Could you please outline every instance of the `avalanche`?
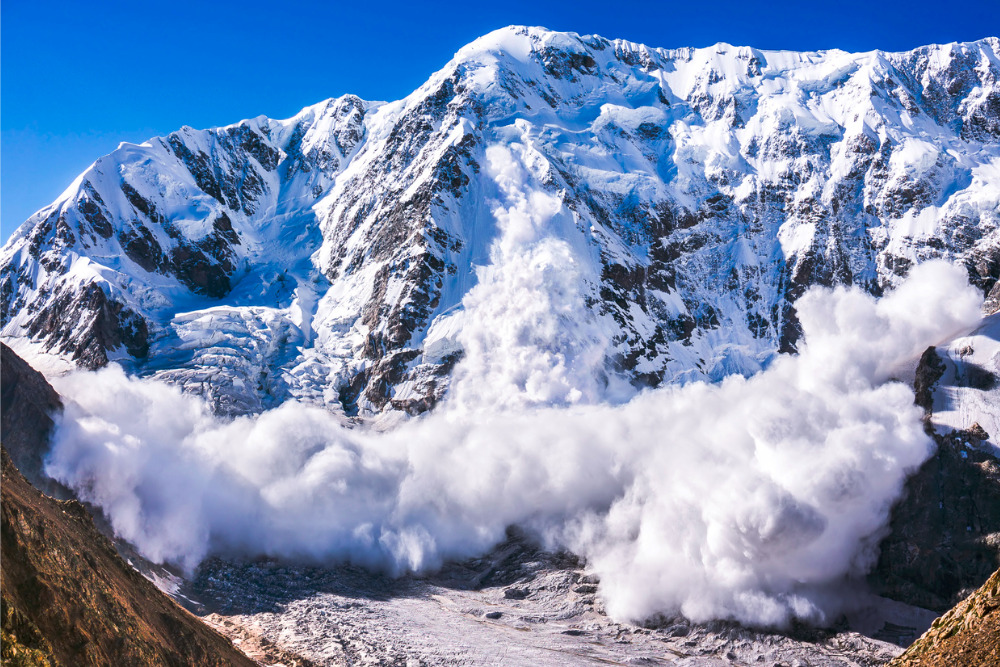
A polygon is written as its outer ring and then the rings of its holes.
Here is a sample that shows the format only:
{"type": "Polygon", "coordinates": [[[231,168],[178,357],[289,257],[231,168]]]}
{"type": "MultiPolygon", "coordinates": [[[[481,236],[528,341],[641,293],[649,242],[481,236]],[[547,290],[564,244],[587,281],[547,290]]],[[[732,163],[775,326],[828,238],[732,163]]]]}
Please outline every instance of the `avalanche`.
{"type": "MultiPolygon", "coordinates": [[[[979,320],[981,295],[966,283],[964,271],[939,261],[918,266],[898,289],[878,301],[855,288],[813,289],[798,301],[805,340],[799,355],[783,356],[750,380],[735,375],[719,384],[693,383],[647,391],[624,404],[578,405],[593,381],[585,377],[577,395],[563,390],[577,378],[551,359],[564,331],[541,324],[531,340],[514,347],[469,346],[470,356],[461,362],[454,394],[432,413],[385,432],[345,428],[331,413],[292,401],[255,417],[219,418],[204,401],[159,381],[130,379],[117,367],[65,376],[55,386],[68,400],[45,471],[106,512],[116,532],[153,560],[177,562],[191,570],[209,553],[352,562],[397,573],[437,568],[445,559],[477,556],[502,540],[512,524],[584,556],[601,581],[600,592],[614,618],[640,620],[653,614],[681,612],[693,621],[726,618],[757,625],[786,625],[794,619],[828,623],[850,603],[856,581],[873,565],[874,547],[904,480],[932,451],[910,388],[889,379],[931,343],[951,337],[979,320]],[[504,381],[513,375],[526,379],[524,386],[504,381]]],[[[520,316],[502,310],[499,329],[520,316]]]]}

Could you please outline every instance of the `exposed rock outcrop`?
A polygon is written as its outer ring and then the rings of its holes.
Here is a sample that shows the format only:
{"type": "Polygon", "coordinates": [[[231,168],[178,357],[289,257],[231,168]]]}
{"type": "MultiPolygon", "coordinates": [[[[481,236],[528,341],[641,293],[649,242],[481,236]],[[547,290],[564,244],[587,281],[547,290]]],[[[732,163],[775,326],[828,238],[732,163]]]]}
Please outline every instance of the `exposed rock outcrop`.
{"type": "Polygon", "coordinates": [[[902,497],[892,509],[890,531],[880,544],[880,559],[870,579],[883,595],[942,613],[982,584],[1000,564],[1000,465],[991,436],[978,422],[969,423],[971,414],[993,427],[998,406],[992,398],[995,389],[992,375],[998,360],[991,360],[988,367],[975,364],[972,346],[980,347],[979,356],[992,357],[990,345],[995,345],[996,317],[991,317],[974,332],[938,348],[927,348],[916,369],[914,385],[917,404],[924,408],[925,431],[935,440],[936,452],[907,480],[902,497]],[[967,422],[958,428],[942,425],[943,412],[960,413],[967,422]]]}
{"type": "Polygon", "coordinates": [[[906,483],[903,497],[893,508],[889,534],[880,544],[880,558],[871,578],[880,594],[941,613],[951,607],[984,581],[1000,564],[1000,463],[993,454],[965,445],[977,437],[972,432],[954,432],[946,436],[936,436],[938,450],[906,483]]]}
{"type": "Polygon", "coordinates": [[[0,395],[0,437],[6,450],[16,466],[33,485],[51,494],[65,490],[43,473],[44,458],[48,450],[49,440],[54,423],[52,416],[62,409],[60,397],[39,372],[35,370],[4,344],[0,343],[0,377],[2,381],[0,395]]]}
{"type": "Polygon", "coordinates": [[[986,583],[954,608],[935,621],[932,627],[903,654],[891,662],[889,667],[981,667],[1000,664],[1000,569],[988,579],[986,583]]]}

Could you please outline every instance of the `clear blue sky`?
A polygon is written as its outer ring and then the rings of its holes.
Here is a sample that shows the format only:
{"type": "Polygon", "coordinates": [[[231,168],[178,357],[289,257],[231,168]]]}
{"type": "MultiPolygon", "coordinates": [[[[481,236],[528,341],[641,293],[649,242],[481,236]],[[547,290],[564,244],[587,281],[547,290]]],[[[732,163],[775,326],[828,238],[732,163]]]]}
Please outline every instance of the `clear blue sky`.
{"type": "Polygon", "coordinates": [[[971,40],[1000,33],[1000,0],[935,1],[867,0],[779,2],[586,0],[560,2],[531,0],[445,2],[257,0],[226,1],[202,0],[95,0],[89,1],[3,0],[0,7],[0,215],[4,240],[34,211],[51,202],[89,164],[122,141],[139,142],[189,124],[199,128],[225,124],[262,114],[281,119],[327,97],[353,93],[367,99],[394,100],[406,95],[442,66],[463,45],[488,31],[510,24],[525,24],[631,40],[662,47],[703,46],[722,41],[771,49],[905,50],[929,43],[971,40]]]}

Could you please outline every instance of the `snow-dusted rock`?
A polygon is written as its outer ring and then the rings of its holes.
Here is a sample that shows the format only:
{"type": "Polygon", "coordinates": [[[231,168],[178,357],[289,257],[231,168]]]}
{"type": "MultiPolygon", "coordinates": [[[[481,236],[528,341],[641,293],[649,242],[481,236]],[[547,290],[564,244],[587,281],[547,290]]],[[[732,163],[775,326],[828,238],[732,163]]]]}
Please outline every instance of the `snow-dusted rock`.
{"type": "Polygon", "coordinates": [[[3,249],[0,303],[5,337],[29,337],[92,368],[114,359],[211,397],[222,412],[253,412],[294,397],[353,415],[426,411],[443,397],[463,356],[496,392],[454,386],[470,401],[500,401],[508,384],[527,402],[568,403],[624,398],[641,386],[753,373],[779,351],[793,349],[798,333],[793,302],[811,284],[858,284],[875,294],[896,283],[913,264],[938,256],[962,262],[984,294],[995,288],[1000,267],[1000,39],[927,47],[904,53],[774,52],[720,44],[702,49],[663,50],[605,38],[511,26],[473,42],[408,98],[384,105],[348,96],[309,107],[290,120],[255,119],[203,132],[188,128],[137,146],[124,144],[83,173],[58,200],[30,218],[3,249]]]}

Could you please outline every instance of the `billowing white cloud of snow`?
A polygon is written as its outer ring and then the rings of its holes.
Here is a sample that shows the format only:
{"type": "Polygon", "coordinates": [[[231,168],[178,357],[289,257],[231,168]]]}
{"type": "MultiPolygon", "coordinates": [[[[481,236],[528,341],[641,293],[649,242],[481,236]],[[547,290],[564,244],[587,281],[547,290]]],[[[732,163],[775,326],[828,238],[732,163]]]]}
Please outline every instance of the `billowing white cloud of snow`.
{"type": "Polygon", "coordinates": [[[547,162],[526,145],[516,143],[511,146],[494,146],[487,150],[487,166],[502,199],[494,211],[499,234],[491,250],[491,264],[478,269],[478,283],[464,298],[457,337],[466,358],[456,369],[451,391],[452,410],[515,408],[596,403],[631,391],[615,384],[615,378],[602,371],[609,342],[587,307],[583,285],[600,277],[586,274],[593,261],[579,261],[577,257],[589,251],[573,217],[558,197],[540,188],[532,188],[531,171],[547,169],[547,162]]]}
{"type": "Polygon", "coordinates": [[[330,413],[292,402],[258,416],[225,420],[214,415],[203,401],[162,383],[128,378],[118,367],[66,376],[55,383],[66,402],[46,471],[104,509],[118,534],[154,560],[170,560],[191,569],[211,551],[351,561],[397,572],[433,568],[445,559],[477,555],[502,539],[507,526],[517,524],[581,555],[601,578],[601,592],[612,615],[630,620],[677,610],[693,619],[730,618],[753,624],[781,625],[794,618],[823,622],[835,611],[842,582],[873,565],[873,544],[908,473],[932,451],[909,387],[890,380],[901,365],[978,320],[981,298],[960,269],[938,261],[917,266],[899,289],[877,300],[855,289],[812,289],[795,304],[806,340],[797,356],[782,356],[757,376],[644,391],[624,404],[601,371],[605,342],[586,303],[578,252],[561,226],[573,222],[558,200],[530,187],[530,153],[515,149],[489,153],[489,170],[498,183],[497,217],[500,229],[492,261],[467,299],[461,342],[466,351],[449,397],[434,413],[384,433],[343,427],[330,413]]]}

